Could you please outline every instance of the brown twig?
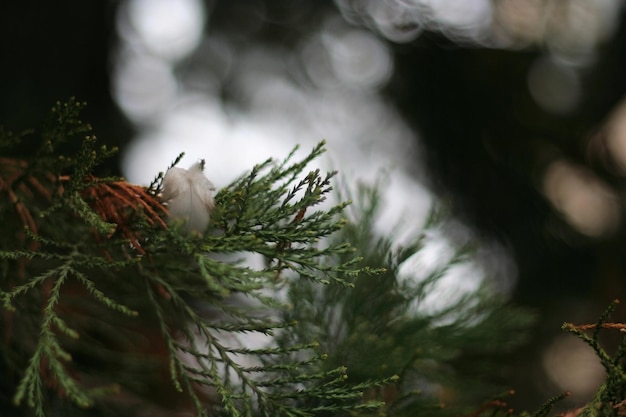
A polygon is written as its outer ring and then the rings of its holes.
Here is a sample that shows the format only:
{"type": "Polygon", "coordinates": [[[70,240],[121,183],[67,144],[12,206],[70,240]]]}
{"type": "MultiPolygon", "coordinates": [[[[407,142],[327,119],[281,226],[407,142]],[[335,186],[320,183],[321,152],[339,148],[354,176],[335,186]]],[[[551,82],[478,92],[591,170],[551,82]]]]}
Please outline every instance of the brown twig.
{"type": "MultiPolygon", "coordinates": [[[[626,323],[602,323],[599,327],[606,329],[616,329],[622,331],[626,331],[626,323]]],[[[586,330],[598,328],[598,324],[589,324],[575,325],[571,323],[565,324],[570,328],[578,330],[586,330]]]]}

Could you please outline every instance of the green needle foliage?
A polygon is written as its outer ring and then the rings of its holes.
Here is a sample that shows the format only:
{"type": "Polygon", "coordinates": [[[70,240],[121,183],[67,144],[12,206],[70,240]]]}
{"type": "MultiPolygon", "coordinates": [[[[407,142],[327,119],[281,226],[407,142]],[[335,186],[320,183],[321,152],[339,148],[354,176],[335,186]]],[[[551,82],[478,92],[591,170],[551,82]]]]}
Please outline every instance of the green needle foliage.
{"type": "MultiPolygon", "coordinates": [[[[134,185],[115,177],[97,178],[93,171],[116,150],[98,146],[90,126],[80,121],[81,102],[57,103],[40,135],[29,132],[18,134],[0,130],[0,416],[122,416],[143,415],[252,416],[364,416],[509,415],[504,396],[493,398],[494,380],[502,381],[507,353],[521,344],[532,317],[528,313],[508,306],[486,285],[433,312],[420,305],[452,267],[472,260],[471,247],[458,247],[450,260],[420,279],[402,279],[401,268],[428,243],[428,232],[445,222],[444,212],[434,212],[421,234],[405,247],[396,247],[390,238],[374,233],[381,198],[376,188],[362,187],[355,195],[356,204],[349,206],[348,196],[332,204],[334,174],[307,169],[325,150],[322,142],[299,161],[293,152],[282,161],[266,160],[218,192],[207,231],[187,234],[181,224],[168,218],[167,207],[159,199],[165,175],[161,172],[147,188],[134,185]],[[28,157],[19,155],[24,143],[32,144],[28,157]],[[483,407],[475,406],[492,397],[483,407]]],[[[596,333],[588,338],[579,327],[569,327],[594,348],[610,376],[593,403],[594,416],[616,409],[623,394],[623,346],[612,358],[599,347],[596,333]]],[[[531,416],[547,416],[559,395],[531,416]]]]}
{"type": "MultiPolygon", "coordinates": [[[[362,186],[357,194],[356,202],[347,213],[350,221],[336,238],[350,242],[363,257],[357,266],[380,271],[377,275],[342,275],[352,286],[316,286],[311,281],[289,287],[290,299],[294,300],[294,309],[287,311],[287,317],[299,321],[301,326],[282,336],[291,342],[313,336],[321,342],[320,350],[330,353],[325,365],[328,370],[340,365],[347,366],[352,384],[363,383],[381,377],[392,378],[393,383],[368,391],[369,396],[385,399],[385,407],[374,415],[396,416],[435,415],[458,415],[475,407],[494,387],[486,383],[487,378],[498,376],[503,365],[496,360],[522,343],[532,318],[527,312],[507,306],[486,285],[435,311],[420,308],[419,300],[423,300],[452,267],[471,260],[472,248],[459,247],[451,260],[419,280],[401,279],[400,267],[428,244],[430,231],[440,226],[445,219],[442,212],[433,212],[420,235],[405,247],[395,247],[391,239],[374,233],[382,199],[377,188],[362,186]]],[[[338,254],[337,265],[350,260],[348,254],[338,254]]]]}
{"type": "Polygon", "coordinates": [[[3,153],[0,213],[5,229],[0,240],[1,366],[8,379],[2,407],[11,407],[11,414],[60,415],[88,415],[129,415],[136,411],[167,409],[201,415],[249,416],[291,416],[338,415],[379,408],[381,401],[362,397],[365,391],[387,384],[392,378],[377,378],[355,385],[346,383],[346,368],[321,366],[327,356],[317,352],[318,341],[313,337],[284,346],[269,342],[273,336],[294,331],[299,323],[283,318],[292,305],[278,295],[286,286],[306,282],[321,286],[354,286],[346,277],[373,272],[360,264],[349,243],[323,243],[346,224],[341,215],[347,202],[323,209],[319,206],[332,190],[330,182],[335,173],[305,172],[306,167],[324,151],[323,142],[298,162],[291,153],[281,164],[268,159],[215,195],[216,208],[207,234],[185,235],[177,225],[165,226],[166,209],[158,200],[163,174],[147,189],[125,183],[121,178],[95,178],[91,171],[113,151],[96,145],[96,139],[78,117],[83,104],[71,101],[53,108],[50,124],[38,138],[17,136],[3,131],[0,143],[3,153]],[[34,156],[24,160],[12,155],[13,146],[23,140],[40,141],[34,156]],[[268,342],[250,346],[253,336],[264,336],[268,342]],[[265,266],[255,268],[249,260],[261,257],[265,266]]]}

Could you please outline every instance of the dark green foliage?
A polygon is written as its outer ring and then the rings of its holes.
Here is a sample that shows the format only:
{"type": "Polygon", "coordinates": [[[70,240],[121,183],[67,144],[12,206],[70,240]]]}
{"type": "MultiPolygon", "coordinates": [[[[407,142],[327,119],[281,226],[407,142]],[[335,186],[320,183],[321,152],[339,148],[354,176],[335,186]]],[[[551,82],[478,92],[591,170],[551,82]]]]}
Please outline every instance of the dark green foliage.
{"type": "MultiPolygon", "coordinates": [[[[418,282],[400,279],[399,267],[425,245],[429,229],[437,227],[442,220],[440,213],[433,212],[422,233],[408,246],[395,248],[391,239],[373,233],[381,198],[376,188],[360,187],[357,202],[349,213],[350,221],[337,237],[352,244],[363,257],[358,266],[377,271],[377,275],[365,274],[344,277],[355,287],[337,286],[319,287],[306,282],[290,287],[290,297],[295,307],[287,315],[301,323],[295,331],[284,335],[285,339],[314,337],[321,342],[320,350],[330,353],[326,366],[330,369],[341,364],[348,367],[351,383],[357,384],[381,377],[398,376],[394,383],[369,393],[385,399],[386,406],[382,414],[391,416],[436,415],[457,415],[464,410],[474,408],[493,387],[484,384],[485,377],[497,374],[495,358],[520,345],[531,319],[529,314],[504,304],[486,288],[482,288],[439,311],[432,313],[414,311],[415,300],[422,300],[451,266],[471,259],[471,248],[459,248],[451,261],[418,282]]],[[[336,262],[341,264],[346,259],[343,253],[336,262]]]]}
{"type": "MultiPolygon", "coordinates": [[[[419,280],[401,279],[400,268],[428,243],[428,232],[447,220],[444,211],[433,212],[420,235],[403,248],[373,231],[381,201],[377,188],[363,186],[355,194],[356,204],[350,206],[345,196],[336,205],[331,203],[333,173],[305,170],[325,150],[322,142],[301,160],[294,161],[295,151],[281,162],[266,160],[217,193],[208,231],[203,234],[184,234],[174,221],[167,227],[166,209],[158,199],[164,176],[161,172],[149,187],[138,187],[118,178],[97,178],[92,171],[115,151],[98,146],[89,126],[79,121],[82,104],[72,101],[56,105],[42,134],[16,135],[0,129],[0,215],[4,233],[0,234],[0,371],[5,378],[0,386],[0,414],[49,416],[64,415],[115,416],[148,413],[237,416],[324,416],[507,415],[506,394],[478,407],[502,381],[506,354],[523,342],[532,316],[503,303],[486,284],[436,312],[419,309],[420,303],[452,267],[472,259],[472,247],[459,247],[447,263],[419,280]],[[22,160],[10,152],[26,136],[40,143],[31,157],[22,160]]],[[[594,403],[594,409],[613,410],[623,394],[622,346],[612,358],[601,349],[596,334],[605,323],[605,316],[591,338],[572,326],[595,350],[610,374],[594,403]]],[[[531,417],[547,417],[557,395],[531,417]]]]}
{"type": "MultiPolygon", "coordinates": [[[[322,143],[301,161],[292,162],[292,154],[283,162],[266,161],[218,193],[210,234],[187,236],[160,220],[165,212],[157,198],[162,175],[146,190],[113,178],[94,178],[91,171],[111,151],[96,147],[95,138],[77,116],[83,104],[71,101],[53,108],[51,124],[42,133],[39,149],[30,160],[4,157],[1,193],[7,197],[0,207],[3,223],[10,224],[0,241],[2,324],[1,362],[9,377],[14,412],[32,409],[37,416],[79,413],[80,408],[93,407],[87,412],[113,416],[153,408],[193,410],[200,415],[229,415],[303,416],[373,409],[381,405],[377,400],[363,399],[363,391],[386,384],[390,379],[382,378],[355,385],[346,384],[346,367],[321,368],[325,356],[314,353],[312,339],[287,346],[265,345],[250,347],[236,338],[246,335],[272,335],[293,330],[297,323],[283,320],[283,312],[290,306],[275,293],[294,279],[319,285],[352,286],[346,278],[366,272],[347,243],[324,245],[321,241],[344,226],[340,216],[345,203],[325,209],[315,207],[330,194],[332,173],[322,176],[318,170],[303,174],[304,167],[324,151],[322,143]],[[251,255],[264,257],[267,266],[255,269],[244,260],[251,255]],[[70,140],[79,149],[66,155],[57,153],[70,140]]],[[[0,143],[7,150],[18,140],[4,130],[0,143]]]]}

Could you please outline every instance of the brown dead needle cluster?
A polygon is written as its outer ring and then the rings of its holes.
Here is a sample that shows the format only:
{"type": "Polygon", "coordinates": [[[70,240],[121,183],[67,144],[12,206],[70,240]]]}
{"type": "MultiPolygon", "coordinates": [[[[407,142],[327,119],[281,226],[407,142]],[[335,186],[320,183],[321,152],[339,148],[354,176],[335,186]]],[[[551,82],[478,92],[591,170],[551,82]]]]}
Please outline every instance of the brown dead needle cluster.
{"type": "Polygon", "coordinates": [[[95,177],[88,180],[94,184],[83,190],[82,195],[98,215],[106,222],[117,225],[114,233],[120,233],[131,242],[133,246],[139,253],[144,254],[140,241],[137,229],[132,226],[138,214],[142,214],[150,226],[167,228],[167,224],[163,221],[162,215],[167,212],[161,201],[144,187],[129,183],[125,181],[103,182],[98,182],[95,177]]]}
{"type": "MultiPolygon", "coordinates": [[[[87,186],[81,190],[81,196],[98,215],[106,222],[115,225],[114,232],[106,238],[116,233],[120,233],[124,238],[128,239],[136,250],[140,253],[144,253],[140,243],[139,231],[134,226],[140,214],[150,226],[168,228],[162,217],[167,212],[159,198],[145,188],[122,180],[118,181],[104,181],[90,175],[85,180],[87,186]]],[[[64,192],[63,185],[69,181],[70,176],[56,176],[51,173],[36,176],[29,171],[28,161],[14,158],[0,158],[0,195],[5,194],[14,208],[23,226],[27,228],[34,234],[38,234],[39,227],[29,206],[37,200],[41,200],[46,203],[51,203],[54,196],[62,196],[64,192]]],[[[31,251],[37,248],[36,242],[32,242],[31,251]]]]}

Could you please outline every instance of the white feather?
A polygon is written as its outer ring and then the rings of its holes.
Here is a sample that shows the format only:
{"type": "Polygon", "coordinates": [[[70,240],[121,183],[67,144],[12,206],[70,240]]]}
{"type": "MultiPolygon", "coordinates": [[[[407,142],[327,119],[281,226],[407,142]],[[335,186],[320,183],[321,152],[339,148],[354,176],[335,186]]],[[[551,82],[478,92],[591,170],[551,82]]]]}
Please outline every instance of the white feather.
{"type": "Polygon", "coordinates": [[[183,220],[186,225],[187,231],[193,231],[201,233],[205,230],[209,222],[211,212],[214,206],[213,193],[215,189],[212,183],[204,176],[203,172],[204,160],[191,166],[188,170],[175,167],[170,168],[166,173],[163,180],[162,201],[167,204],[170,219],[175,220],[183,220]]]}

